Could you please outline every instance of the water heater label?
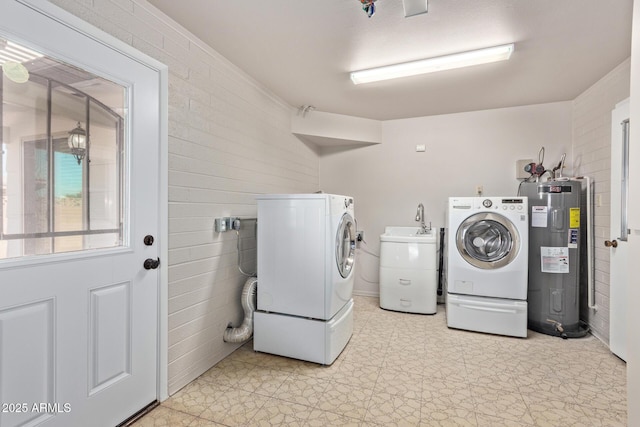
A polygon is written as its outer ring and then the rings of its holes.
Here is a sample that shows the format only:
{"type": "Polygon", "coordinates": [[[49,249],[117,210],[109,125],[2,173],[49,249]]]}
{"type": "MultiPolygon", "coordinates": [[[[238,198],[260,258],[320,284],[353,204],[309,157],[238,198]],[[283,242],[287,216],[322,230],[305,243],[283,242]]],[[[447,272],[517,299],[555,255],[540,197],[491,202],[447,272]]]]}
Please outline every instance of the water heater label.
{"type": "Polygon", "coordinates": [[[580,209],[579,207],[577,208],[570,208],[570,223],[569,227],[572,228],[579,228],[580,226],[580,209]]]}
{"type": "Polygon", "coordinates": [[[531,206],[531,226],[536,227],[547,228],[547,216],[548,210],[547,206],[531,206]]]}
{"type": "Polygon", "coordinates": [[[541,271],[544,273],[569,273],[569,247],[540,247],[541,261],[541,271]]]}
{"type": "Polygon", "coordinates": [[[578,248],[578,243],[579,229],[575,228],[568,230],[568,247],[571,248],[578,248]]]}

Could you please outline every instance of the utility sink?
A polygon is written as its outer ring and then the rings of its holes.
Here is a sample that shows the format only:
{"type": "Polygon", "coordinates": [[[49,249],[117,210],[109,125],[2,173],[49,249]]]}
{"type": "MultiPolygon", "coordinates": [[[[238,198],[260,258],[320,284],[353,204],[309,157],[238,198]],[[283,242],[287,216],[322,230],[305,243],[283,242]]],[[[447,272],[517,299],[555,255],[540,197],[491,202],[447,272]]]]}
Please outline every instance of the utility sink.
{"type": "Polygon", "coordinates": [[[392,226],[386,226],[384,234],[380,235],[380,242],[387,242],[410,243],[436,243],[436,235],[433,228],[425,233],[423,233],[420,227],[392,226]]]}
{"type": "Polygon", "coordinates": [[[428,314],[435,314],[437,301],[437,265],[436,234],[434,228],[425,232],[419,227],[388,226],[380,237],[380,306],[385,309],[404,312],[428,314]]]}

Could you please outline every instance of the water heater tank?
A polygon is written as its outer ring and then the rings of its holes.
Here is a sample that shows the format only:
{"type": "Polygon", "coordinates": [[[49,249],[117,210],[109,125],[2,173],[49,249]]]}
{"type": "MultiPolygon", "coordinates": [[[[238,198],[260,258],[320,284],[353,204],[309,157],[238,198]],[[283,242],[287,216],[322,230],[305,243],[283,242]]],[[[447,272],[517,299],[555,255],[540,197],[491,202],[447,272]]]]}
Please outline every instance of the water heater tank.
{"type": "Polygon", "coordinates": [[[580,320],[580,289],[581,253],[586,252],[584,233],[586,227],[584,209],[581,205],[582,186],[580,181],[549,181],[545,182],[523,182],[519,194],[528,197],[530,210],[529,239],[528,308],[528,328],[542,333],[570,338],[585,336],[588,330],[580,320]]]}

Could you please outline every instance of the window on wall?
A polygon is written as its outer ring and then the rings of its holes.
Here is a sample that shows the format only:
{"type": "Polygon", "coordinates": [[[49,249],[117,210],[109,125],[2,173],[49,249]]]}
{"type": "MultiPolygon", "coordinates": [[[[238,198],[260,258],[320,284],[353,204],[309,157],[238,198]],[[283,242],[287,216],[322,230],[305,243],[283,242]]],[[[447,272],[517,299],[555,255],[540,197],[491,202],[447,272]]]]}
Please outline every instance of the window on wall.
{"type": "Polygon", "coordinates": [[[16,43],[0,38],[0,64],[3,70],[0,85],[1,162],[0,189],[2,204],[0,212],[0,259],[123,246],[123,226],[126,209],[123,191],[125,149],[126,105],[127,92],[125,87],[25,48],[16,43]]]}

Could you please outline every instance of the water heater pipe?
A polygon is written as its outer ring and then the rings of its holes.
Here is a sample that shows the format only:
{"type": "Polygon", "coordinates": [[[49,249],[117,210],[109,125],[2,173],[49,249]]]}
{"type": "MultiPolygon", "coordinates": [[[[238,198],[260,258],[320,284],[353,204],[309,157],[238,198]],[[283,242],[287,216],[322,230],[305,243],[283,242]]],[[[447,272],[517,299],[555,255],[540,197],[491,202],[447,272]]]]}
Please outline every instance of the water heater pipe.
{"type": "Polygon", "coordinates": [[[587,188],[587,198],[586,202],[587,208],[587,256],[588,260],[587,264],[588,268],[588,306],[589,308],[597,311],[598,307],[595,301],[595,284],[593,272],[593,249],[594,245],[593,241],[592,222],[593,211],[591,197],[592,195],[591,178],[587,176],[574,177],[578,180],[585,180],[587,188]]]}

